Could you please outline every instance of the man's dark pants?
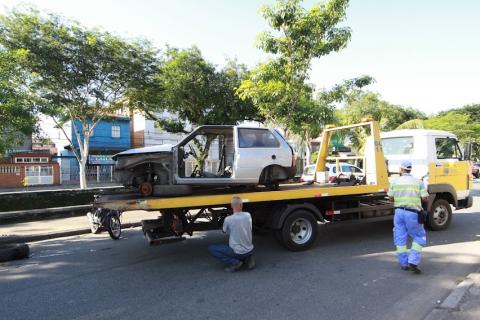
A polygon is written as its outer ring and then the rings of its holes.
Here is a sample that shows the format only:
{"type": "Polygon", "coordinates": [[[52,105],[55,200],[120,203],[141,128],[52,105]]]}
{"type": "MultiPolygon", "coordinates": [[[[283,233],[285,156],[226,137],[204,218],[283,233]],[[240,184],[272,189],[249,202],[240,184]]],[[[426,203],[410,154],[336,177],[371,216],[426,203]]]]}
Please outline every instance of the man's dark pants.
{"type": "Polygon", "coordinates": [[[226,244],[217,244],[215,245],[211,245],[207,248],[211,254],[222,262],[229,266],[237,264],[240,262],[244,262],[247,258],[251,256],[253,250],[245,254],[236,254],[230,246],[226,244]]]}

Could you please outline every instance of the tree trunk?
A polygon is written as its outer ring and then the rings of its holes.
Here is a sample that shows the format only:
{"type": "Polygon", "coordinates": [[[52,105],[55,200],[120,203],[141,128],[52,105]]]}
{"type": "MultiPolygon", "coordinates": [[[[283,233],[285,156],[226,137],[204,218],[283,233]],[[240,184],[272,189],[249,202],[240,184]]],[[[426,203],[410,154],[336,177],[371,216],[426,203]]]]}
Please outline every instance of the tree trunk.
{"type": "MultiPolygon", "coordinates": [[[[87,183],[86,166],[88,158],[89,152],[89,148],[90,130],[85,122],[86,121],[82,121],[82,128],[81,128],[83,135],[83,141],[81,137],[79,130],[76,128],[74,123],[71,124],[74,126],[74,131],[76,136],[79,149],[77,156],[79,167],[79,171],[80,189],[85,189],[88,187],[87,183]]],[[[74,147],[72,143],[72,148],[74,147]]]]}
{"type": "Polygon", "coordinates": [[[310,165],[311,150],[311,146],[309,141],[307,140],[304,142],[305,146],[305,163],[306,167],[308,165],[310,165]]]}
{"type": "Polygon", "coordinates": [[[80,185],[80,189],[85,189],[89,186],[87,185],[86,172],[86,163],[85,159],[81,159],[80,163],[79,161],[79,166],[80,170],[79,171],[80,185]]]}

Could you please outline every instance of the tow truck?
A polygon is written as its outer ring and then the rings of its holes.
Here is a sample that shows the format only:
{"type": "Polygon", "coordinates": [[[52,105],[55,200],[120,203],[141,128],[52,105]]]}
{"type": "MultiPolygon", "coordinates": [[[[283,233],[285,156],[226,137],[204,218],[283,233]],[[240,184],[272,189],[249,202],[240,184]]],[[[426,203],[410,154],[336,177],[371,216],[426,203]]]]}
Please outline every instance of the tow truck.
{"type": "MultiPolygon", "coordinates": [[[[381,137],[378,123],[372,120],[366,120],[357,124],[337,127],[329,126],[323,131],[321,143],[315,171],[315,181],[310,184],[283,184],[275,191],[261,187],[246,192],[233,192],[229,187],[207,190],[203,188],[188,196],[144,197],[133,194],[117,194],[107,195],[97,198],[93,204],[94,210],[118,213],[133,210],[155,211],[161,214],[156,218],[141,221],[142,230],[150,245],[185,240],[187,235],[192,236],[194,232],[212,230],[221,228],[224,218],[230,214],[229,204],[233,196],[238,196],[243,199],[245,211],[250,212],[255,229],[272,230],[281,245],[292,251],[306,250],[313,245],[321,228],[338,224],[391,219],[395,209],[387,196],[389,185],[389,174],[383,151],[381,137]],[[366,153],[363,157],[353,156],[329,156],[331,137],[343,130],[363,130],[371,136],[366,140],[366,153]],[[363,162],[364,174],[362,181],[350,181],[340,180],[335,183],[329,182],[327,163],[334,162],[338,165],[342,161],[363,162]]],[[[433,230],[442,230],[447,228],[452,218],[452,205],[457,209],[472,206],[472,196],[467,196],[464,201],[457,201],[457,190],[468,191],[472,184],[471,170],[466,160],[439,164],[430,163],[429,179],[429,195],[427,227],[433,230]],[[439,207],[443,208],[442,219],[438,219],[439,207]]],[[[120,232],[109,233],[114,239],[120,236],[120,232]]]]}

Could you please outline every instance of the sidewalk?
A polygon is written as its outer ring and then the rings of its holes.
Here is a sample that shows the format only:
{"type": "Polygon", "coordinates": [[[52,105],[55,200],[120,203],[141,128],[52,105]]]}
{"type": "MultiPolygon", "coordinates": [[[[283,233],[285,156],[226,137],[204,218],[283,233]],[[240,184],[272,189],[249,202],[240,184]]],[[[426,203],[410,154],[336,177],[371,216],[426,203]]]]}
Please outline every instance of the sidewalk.
{"type": "Polygon", "coordinates": [[[477,272],[469,274],[450,294],[441,304],[430,312],[424,320],[476,320],[480,319],[480,268],[477,272]]]}
{"type": "MultiPolygon", "coordinates": [[[[68,236],[90,233],[90,225],[86,216],[75,217],[56,219],[52,219],[30,222],[9,224],[0,226],[0,244],[4,243],[21,242],[29,242],[68,236]]],[[[123,212],[121,220],[123,227],[139,226],[142,219],[154,219],[158,216],[158,212],[134,211],[123,212]]]]}
{"type": "MultiPolygon", "coordinates": [[[[55,191],[64,190],[79,190],[80,188],[78,184],[69,184],[67,185],[48,185],[32,186],[17,188],[0,188],[0,194],[22,193],[35,192],[55,191]]],[[[97,189],[106,188],[123,187],[115,182],[95,183],[88,183],[88,189],[97,189]]]]}

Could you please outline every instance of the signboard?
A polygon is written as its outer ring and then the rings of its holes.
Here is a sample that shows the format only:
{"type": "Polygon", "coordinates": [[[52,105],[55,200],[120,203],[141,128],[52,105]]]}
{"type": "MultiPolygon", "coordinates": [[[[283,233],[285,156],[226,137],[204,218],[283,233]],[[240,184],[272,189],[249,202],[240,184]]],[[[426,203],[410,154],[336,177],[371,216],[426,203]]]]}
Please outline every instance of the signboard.
{"type": "Polygon", "coordinates": [[[112,165],[115,163],[111,155],[89,155],[88,161],[89,163],[89,165],[112,165]]]}

